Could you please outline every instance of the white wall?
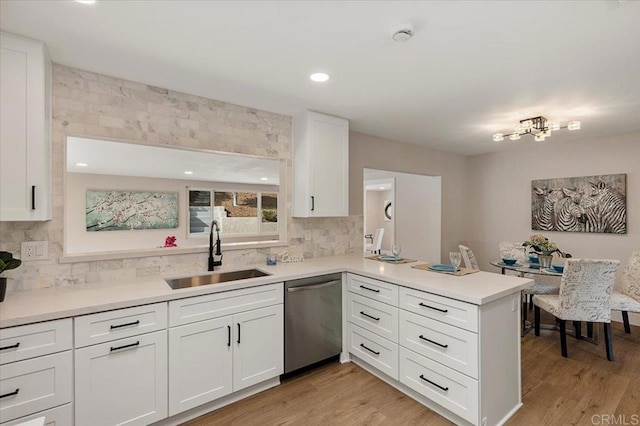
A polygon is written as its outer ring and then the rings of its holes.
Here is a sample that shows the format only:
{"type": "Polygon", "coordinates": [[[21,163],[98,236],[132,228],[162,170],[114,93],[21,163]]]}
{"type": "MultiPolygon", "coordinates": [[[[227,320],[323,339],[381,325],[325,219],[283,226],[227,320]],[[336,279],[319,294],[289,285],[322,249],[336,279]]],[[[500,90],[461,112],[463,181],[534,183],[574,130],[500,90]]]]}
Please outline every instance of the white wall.
{"type": "Polygon", "coordinates": [[[537,231],[531,231],[531,209],[530,190],[531,180],[561,177],[571,177],[623,173],[627,173],[627,234],[623,235],[558,232],[543,232],[563,250],[572,253],[573,257],[618,259],[626,263],[632,251],[640,249],[640,132],[602,139],[582,140],[569,143],[557,142],[552,138],[543,143],[523,143],[517,148],[471,158],[470,203],[468,213],[468,239],[464,242],[473,249],[482,270],[495,271],[487,262],[498,257],[498,242],[503,241],[521,241],[537,231]]]}

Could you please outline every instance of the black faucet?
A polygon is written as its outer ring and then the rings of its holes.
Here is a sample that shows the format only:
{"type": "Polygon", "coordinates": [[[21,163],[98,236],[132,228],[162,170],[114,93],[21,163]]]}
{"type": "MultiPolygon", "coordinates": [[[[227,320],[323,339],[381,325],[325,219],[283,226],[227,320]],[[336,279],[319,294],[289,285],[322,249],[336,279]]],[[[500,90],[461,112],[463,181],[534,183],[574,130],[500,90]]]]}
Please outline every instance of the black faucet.
{"type": "Polygon", "coordinates": [[[209,242],[208,271],[213,271],[215,266],[222,266],[222,260],[221,243],[219,234],[220,230],[217,221],[213,220],[211,224],[209,242]],[[215,256],[220,256],[220,259],[217,261],[214,260],[214,256],[213,249],[214,245],[213,240],[213,236],[214,226],[216,231],[217,236],[215,245],[216,249],[215,256]]]}

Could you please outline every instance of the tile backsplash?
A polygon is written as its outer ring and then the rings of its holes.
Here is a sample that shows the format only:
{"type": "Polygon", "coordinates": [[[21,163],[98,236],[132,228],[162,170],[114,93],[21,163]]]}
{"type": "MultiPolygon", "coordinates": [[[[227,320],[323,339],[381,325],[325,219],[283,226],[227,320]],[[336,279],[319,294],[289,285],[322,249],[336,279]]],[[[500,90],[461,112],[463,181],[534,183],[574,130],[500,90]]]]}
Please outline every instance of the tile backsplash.
{"type": "MultiPolygon", "coordinates": [[[[101,282],[133,281],[150,276],[165,276],[206,272],[207,253],[183,254],[72,263],[59,263],[63,253],[64,159],[66,135],[83,136],[257,155],[287,160],[287,234],[290,247],[304,252],[305,258],[362,251],[363,217],[291,219],[291,117],[245,107],[58,65],[53,66],[52,157],[52,220],[45,222],[0,222],[0,249],[12,252],[20,258],[20,242],[46,240],[49,244],[49,260],[24,262],[20,268],[4,273],[8,278],[8,292],[28,290],[45,287],[80,285],[101,282]],[[304,231],[311,231],[311,240],[304,241],[304,231]]],[[[266,255],[283,251],[286,247],[225,251],[224,266],[238,266],[265,261],[266,255]]]]}

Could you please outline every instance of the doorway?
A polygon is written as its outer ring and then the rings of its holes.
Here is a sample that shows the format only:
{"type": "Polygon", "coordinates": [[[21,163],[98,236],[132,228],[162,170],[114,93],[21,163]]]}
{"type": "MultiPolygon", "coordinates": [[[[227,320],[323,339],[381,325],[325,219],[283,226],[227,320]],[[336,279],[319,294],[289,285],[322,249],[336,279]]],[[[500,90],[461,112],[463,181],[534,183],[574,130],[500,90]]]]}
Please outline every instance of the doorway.
{"type": "MultiPolygon", "coordinates": [[[[393,243],[402,246],[401,257],[437,262],[441,261],[441,210],[442,206],[441,177],[364,168],[363,172],[364,196],[363,214],[365,235],[375,235],[375,230],[381,227],[385,229],[381,252],[389,254],[393,243]]],[[[367,238],[364,243],[371,243],[367,238]]]]}

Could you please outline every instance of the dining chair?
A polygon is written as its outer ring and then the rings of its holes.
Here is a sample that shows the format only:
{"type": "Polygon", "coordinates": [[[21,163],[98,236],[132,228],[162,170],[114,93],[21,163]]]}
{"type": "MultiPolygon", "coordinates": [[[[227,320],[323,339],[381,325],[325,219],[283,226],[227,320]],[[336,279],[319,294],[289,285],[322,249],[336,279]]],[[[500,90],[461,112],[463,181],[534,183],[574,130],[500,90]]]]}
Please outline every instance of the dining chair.
{"type": "Polygon", "coordinates": [[[372,251],[375,254],[381,254],[381,250],[382,242],[385,230],[384,228],[377,228],[375,232],[373,240],[372,251]]]}
{"type": "MultiPolygon", "coordinates": [[[[524,303],[528,306],[528,310],[532,310],[533,306],[532,299],[534,295],[541,294],[559,294],[559,284],[546,281],[539,275],[529,274],[524,274],[523,276],[534,280],[534,284],[523,291],[524,299],[524,303]]],[[[526,260],[526,256],[525,249],[521,242],[504,241],[499,243],[499,248],[501,257],[511,257],[516,259],[520,263],[524,263],[526,260]]],[[[525,309],[524,316],[524,320],[527,321],[527,313],[525,309]]]]}
{"type": "Polygon", "coordinates": [[[475,256],[472,250],[468,247],[463,245],[458,246],[460,252],[466,268],[469,269],[480,270],[475,256]]]}
{"type": "Polygon", "coordinates": [[[565,266],[560,285],[559,295],[535,295],[532,300],[535,306],[534,313],[535,335],[540,336],[540,309],[543,309],[556,317],[560,327],[561,351],[563,357],[567,357],[566,332],[566,321],[573,321],[576,338],[581,339],[580,321],[604,323],[604,333],[607,357],[610,362],[614,360],[610,326],[611,318],[611,295],[615,279],[615,275],[620,263],[618,260],[578,259],[566,259],[565,266]]]}
{"type": "Polygon", "coordinates": [[[614,290],[611,296],[611,310],[621,311],[625,330],[626,333],[631,333],[628,312],[633,312],[640,313],[640,250],[633,252],[622,273],[621,286],[620,291],[614,290]]]}

